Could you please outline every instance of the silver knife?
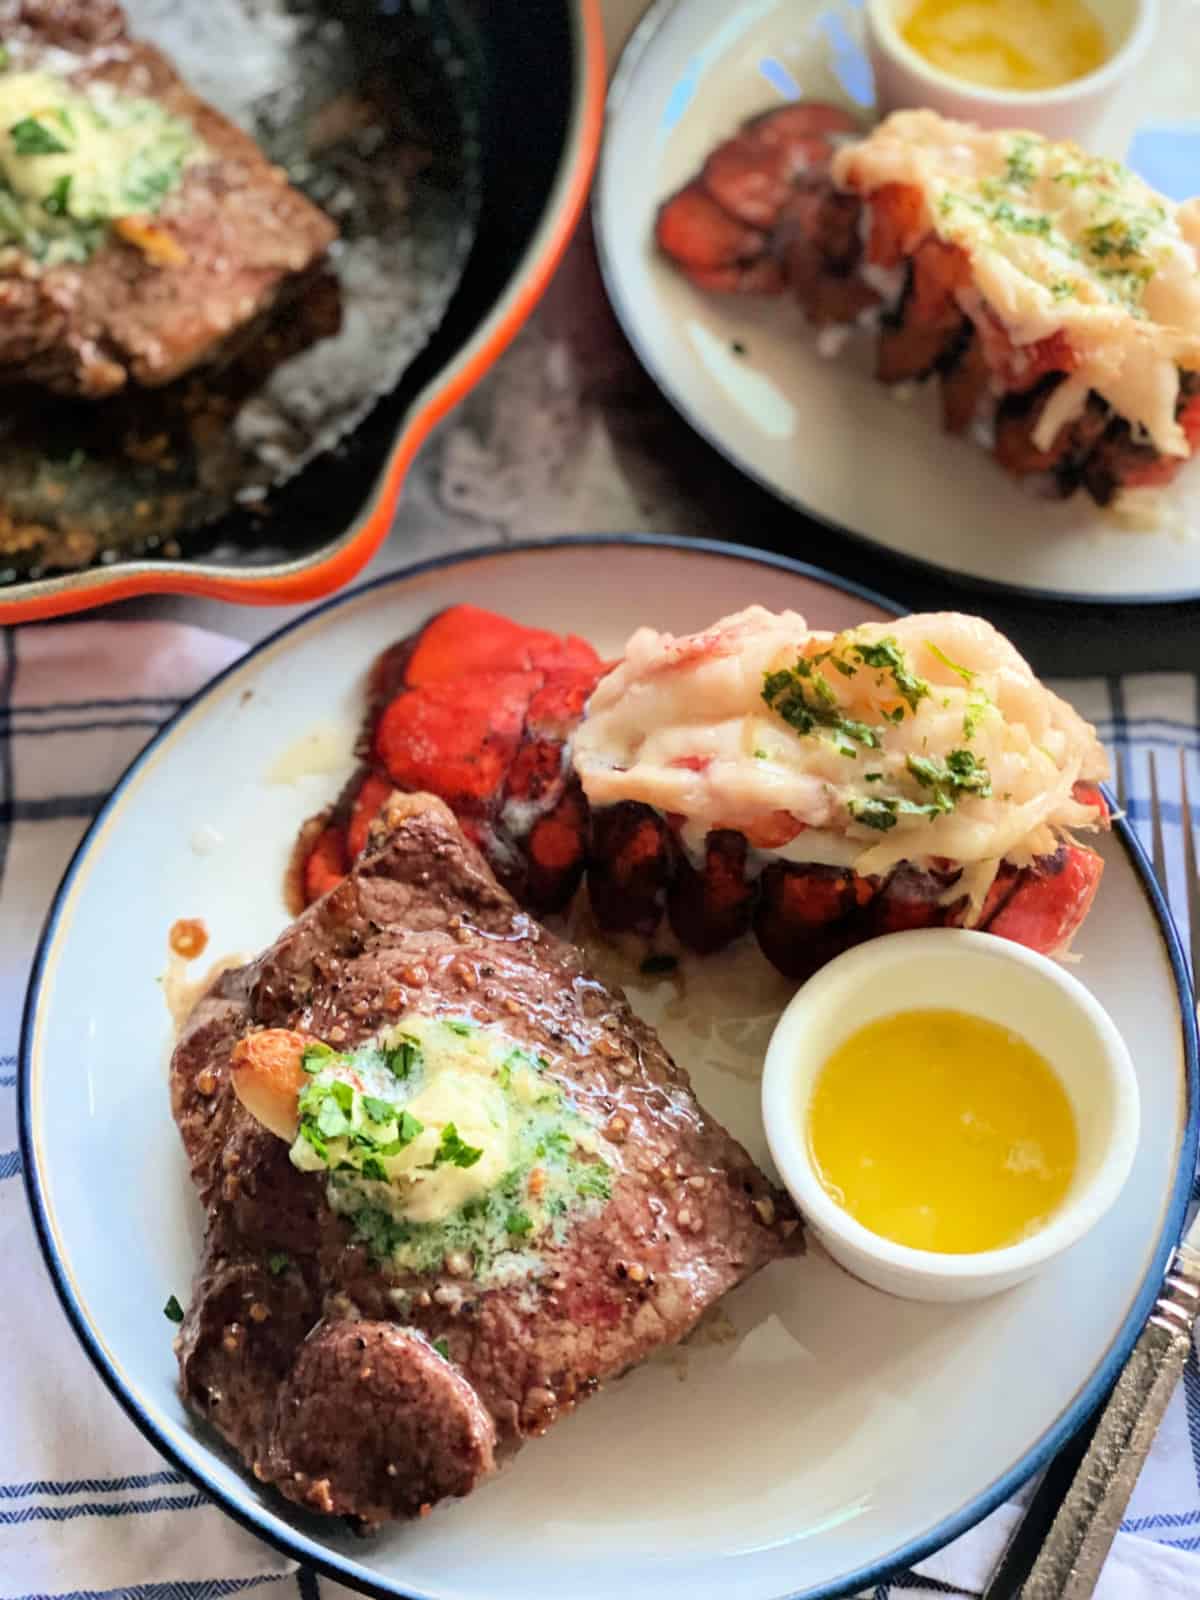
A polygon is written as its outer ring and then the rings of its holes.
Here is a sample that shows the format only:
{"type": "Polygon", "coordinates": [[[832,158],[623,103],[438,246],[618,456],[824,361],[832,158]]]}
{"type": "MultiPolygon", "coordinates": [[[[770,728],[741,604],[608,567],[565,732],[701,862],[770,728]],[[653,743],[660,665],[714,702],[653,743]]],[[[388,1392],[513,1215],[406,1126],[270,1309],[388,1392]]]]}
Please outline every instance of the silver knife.
{"type": "MultiPolygon", "coordinates": [[[[1020,1600],[1085,1600],[1094,1590],[1143,1465],[1190,1352],[1193,1330],[1200,1315],[1200,1212],[1173,1255],[1160,1295],[1100,1416],[1093,1438],[1019,1594],[1020,1600]]],[[[990,1584],[982,1600],[1000,1592],[990,1584]]]]}

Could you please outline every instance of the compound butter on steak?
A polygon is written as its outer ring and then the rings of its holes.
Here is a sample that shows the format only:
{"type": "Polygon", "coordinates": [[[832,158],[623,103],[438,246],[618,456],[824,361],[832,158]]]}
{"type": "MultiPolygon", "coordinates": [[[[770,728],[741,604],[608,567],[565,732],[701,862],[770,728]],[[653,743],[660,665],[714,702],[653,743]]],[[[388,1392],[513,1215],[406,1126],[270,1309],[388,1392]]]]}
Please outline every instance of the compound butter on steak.
{"type": "Polygon", "coordinates": [[[189,89],[160,50],[131,34],[116,0],[0,0],[0,381],[35,383],[62,394],[98,400],[133,385],[155,388],[227,355],[256,330],[270,309],[307,283],[336,236],[336,227],[260,151],[252,138],[189,89]]]}
{"type": "Polygon", "coordinates": [[[697,1105],[686,1075],[623,999],[591,975],[581,954],[517,909],[443,803],[427,795],[395,795],[351,874],[301,915],[257,961],[221,975],[196,1007],[172,1057],[172,1106],[208,1217],[204,1256],[177,1343],[183,1396],[244,1458],[257,1478],[304,1506],[370,1527],[464,1493],[603,1383],[688,1333],[708,1307],[765,1263],[801,1248],[796,1215],[737,1143],[697,1105]]]}

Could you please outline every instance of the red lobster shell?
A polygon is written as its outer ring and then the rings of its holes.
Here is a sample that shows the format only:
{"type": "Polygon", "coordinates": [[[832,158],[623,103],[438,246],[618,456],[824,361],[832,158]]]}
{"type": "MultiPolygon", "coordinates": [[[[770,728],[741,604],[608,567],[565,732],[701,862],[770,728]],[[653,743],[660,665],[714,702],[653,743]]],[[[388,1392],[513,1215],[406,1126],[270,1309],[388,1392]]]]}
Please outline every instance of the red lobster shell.
{"type": "MultiPolygon", "coordinates": [[[[752,928],[765,955],[785,975],[802,978],[844,949],[878,935],[907,928],[958,925],[965,916],[968,898],[953,896],[958,869],[928,870],[903,862],[884,877],[864,877],[849,869],[775,861],[760,872],[751,871],[751,841],[742,833],[722,828],[708,833],[702,865],[693,864],[678,840],[680,822],[635,801],[591,811],[570,761],[570,737],[606,664],[585,641],[525,627],[473,606],[459,605],[437,614],[418,633],[386,651],[371,671],[360,767],[331,811],[307,823],[298,844],[295,877],[299,904],[307,904],[337,884],[364,846],[369,825],[393,789],[433,791],[450,805],[502,881],[531,912],[547,913],[564,909],[585,875],[594,916],[603,929],[652,936],[665,916],[681,944],[702,953],[716,951],[752,928]]],[[[1002,864],[976,926],[1048,954],[1065,947],[1089,910],[1103,867],[1098,854],[1065,840],[1055,852],[1021,869],[1002,864]]],[[[1099,790],[1076,791],[1107,814],[1099,790]]]]}

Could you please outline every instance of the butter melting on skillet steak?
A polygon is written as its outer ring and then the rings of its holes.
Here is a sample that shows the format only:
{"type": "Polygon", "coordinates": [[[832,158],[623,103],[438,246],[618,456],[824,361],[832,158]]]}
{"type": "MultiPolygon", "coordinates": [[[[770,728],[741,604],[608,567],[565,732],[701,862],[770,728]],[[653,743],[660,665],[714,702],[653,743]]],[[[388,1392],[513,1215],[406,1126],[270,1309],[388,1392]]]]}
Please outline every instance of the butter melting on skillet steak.
{"type": "Polygon", "coordinates": [[[166,57],[148,42],[130,36],[121,7],[112,0],[0,0],[0,36],[14,68],[50,71],[80,90],[94,84],[158,103],[164,111],[189,123],[206,150],[151,220],[170,246],[168,256],[160,259],[113,234],[89,260],[37,270],[19,250],[8,251],[0,273],[0,382],[29,381],[63,394],[99,399],[131,384],[158,387],[203,364],[230,357],[261,325],[268,311],[307,284],[337,234],[334,223],[290,184],[284,171],[268,161],[252,138],[188,88],[166,57]]]}
{"type": "Polygon", "coordinates": [[[700,1109],[682,1071],[624,1000],[590,974],[582,955],[516,908],[443,804],[427,796],[396,796],[351,876],[310,908],[256,962],[221,976],[197,1006],[172,1057],[172,1106],[208,1216],[204,1256],[177,1345],[184,1398],[247,1460],[256,1476],[296,1502],[370,1526],[461,1494],[599,1386],[690,1331],[704,1310],[762,1265],[801,1246],[796,1216],[735,1141],[700,1109]],[[228,1067],[235,1042],[256,1028],[295,1028],[348,1051],[408,1011],[501,1025],[515,1043],[547,1059],[546,1073],[594,1117],[616,1157],[611,1200],[569,1225],[562,1243],[541,1242],[542,1276],[481,1285],[461,1260],[424,1274],[380,1268],[324,1199],[324,1177],[292,1166],[287,1146],[250,1117],[232,1090],[228,1067]]]}

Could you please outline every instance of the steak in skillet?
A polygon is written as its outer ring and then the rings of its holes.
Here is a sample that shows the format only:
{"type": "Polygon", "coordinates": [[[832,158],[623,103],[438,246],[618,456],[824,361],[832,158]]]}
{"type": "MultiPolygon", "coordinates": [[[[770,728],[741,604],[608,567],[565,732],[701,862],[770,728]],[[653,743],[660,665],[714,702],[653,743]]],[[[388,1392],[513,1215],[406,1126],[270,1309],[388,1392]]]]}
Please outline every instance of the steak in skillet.
{"type": "Polygon", "coordinates": [[[336,234],[334,224],[291,185],[248,136],[190,90],[156,47],[129,36],[121,8],[110,0],[0,0],[0,35],[7,57],[0,75],[0,145],[0,382],[31,381],[61,393],[100,398],[133,383],[156,387],[235,348],[283,296],[292,293],[319,263],[336,234]],[[138,115],[125,144],[104,127],[138,115]]]}
{"type": "Polygon", "coordinates": [[[623,999],[591,975],[581,954],[517,909],[442,803],[428,796],[395,795],[351,875],[306,911],[256,962],[221,976],[196,1008],[172,1057],[172,1106],[208,1216],[204,1257],[177,1343],[184,1399],[242,1455],[258,1478],[305,1506],[371,1526],[461,1494],[598,1387],[691,1330],[704,1310],[761,1266],[801,1246],[796,1215],[729,1135],[700,1109],[681,1070],[623,999]],[[306,1045],[301,1133],[292,1149],[245,1108],[238,1063],[301,1039],[306,1045]],[[412,1110],[356,1146],[338,1116],[387,1118],[380,1085],[412,1110]],[[347,1060],[376,1099],[362,1099],[334,1080],[347,1060]],[[399,1182],[375,1164],[375,1158],[409,1164],[399,1182]],[[336,1170],[338,1147],[361,1167],[336,1170]],[[453,1199],[462,1203],[439,1221],[426,1220],[453,1199]],[[473,1084],[479,1108],[453,1095],[473,1084]],[[404,1205],[386,1217],[387,1195],[404,1205]]]}

